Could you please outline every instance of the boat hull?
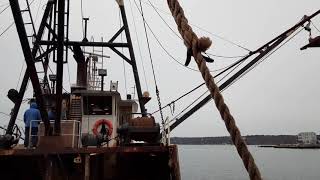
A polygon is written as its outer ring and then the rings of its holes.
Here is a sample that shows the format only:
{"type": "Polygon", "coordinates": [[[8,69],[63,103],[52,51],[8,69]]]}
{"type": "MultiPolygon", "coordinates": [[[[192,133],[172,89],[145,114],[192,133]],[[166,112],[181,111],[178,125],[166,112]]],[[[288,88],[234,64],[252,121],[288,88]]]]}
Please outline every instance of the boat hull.
{"type": "Polygon", "coordinates": [[[89,148],[81,148],[75,149],[71,148],[57,149],[53,148],[49,149],[22,149],[0,150],[0,169],[1,179],[11,180],[35,180],[39,179],[62,180],[66,179],[73,180],[108,180],[119,179],[142,180],[146,179],[163,180],[180,180],[180,173],[178,157],[178,151],[177,146],[173,145],[168,147],[164,146],[139,146],[117,147],[89,148]]]}

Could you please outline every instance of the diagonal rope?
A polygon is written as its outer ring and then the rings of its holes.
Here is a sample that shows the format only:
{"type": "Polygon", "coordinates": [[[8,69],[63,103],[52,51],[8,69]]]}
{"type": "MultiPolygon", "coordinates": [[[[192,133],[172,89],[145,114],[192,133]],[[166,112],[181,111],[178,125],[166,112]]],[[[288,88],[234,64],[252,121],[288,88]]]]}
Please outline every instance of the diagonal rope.
{"type": "Polygon", "coordinates": [[[134,13],[133,15],[133,10],[131,0],[129,1],[130,5],[131,15],[132,16],[134,28],[137,41],[138,48],[139,52],[140,61],[142,66],[144,78],[145,84],[148,92],[149,90],[149,89],[146,77],[147,77],[146,74],[144,63],[143,56],[142,58],[142,53],[140,44],[139,35],[138,35],[136,23],[134,13]]]}
{"type": "MultiPolygon", "coordinates": [[[[1,12],[0,10],[0,15],[10,7],[10,5],[7,5],[1,12]]],[[[3,4],[2,6],[4,6],[3,4]]]]}
{"type": "MultiPolygon", "coordinates": [[[[250,52],[252,51],[248,48],[244,46],[234,42],[229,39],[217,34],[211,32],[202,27],[196,25],[192,23],[188,23],[192,26],[199,29],[200,30],[210,34],[211,35],[221,40],[231,44],[232,45],[233,45],[246,51],[250,52]]],[[[143,1],[143,3],[156,9],[157,11],[167,15],[170,15],[171,17],[171,13],[168,13],[168,12],[157,7],[148,0],[150,2],[143,1]]]]}
{"type": "MultiPolygon", "coordinates": [[[[141,15],[144,23],[143,22],[145,33],[147,44],[149,55],[150,60],[153,74],[154,81],[156,90],[156,94],[158,103],[158,108],[159,106],[160,113],[162,124],[163,128],[164,126],[164,120],[163,113],[161,109],[161,104],[160,93],[159,91],[157,82],[155,72],[153,60],[151,52],[149,39],[148,36],[147,29],[146,25],[145,18],[143,11],[143,6],[142,8],[141,0],[139,0],[140,4],[141,11],[141,15]]],[[[134,1],[136,4],[135,0],[134,1]]]]}
{"type": "Polygon", "coordinates": [[[213,98],[222,118],[224,121],[227,129],[230,134],[232,140],[237,149],[238,153],[241,158],[246,169],[247,170],[251,180],[261,180],[262,178],[259,170],[254,161],[254,159],[249,150],[243,138],[242,137],[239,129],[236,125],[235,119],[231,114],[228,107],[225,103],[222,95],[211,74],[210,73],[205,61],[201,53],[205,51],[210,47],[212,42],[209,38],[199,38],[193,31],[188,22],[184,14],[184,12],[178,1],[179,0],[167,0],[168,5],[171,12],[176,22],[179,31],[184,40],[184,43],[188,49],[192,50],[193,56],[204,79],[212,97],[213,98]]]}

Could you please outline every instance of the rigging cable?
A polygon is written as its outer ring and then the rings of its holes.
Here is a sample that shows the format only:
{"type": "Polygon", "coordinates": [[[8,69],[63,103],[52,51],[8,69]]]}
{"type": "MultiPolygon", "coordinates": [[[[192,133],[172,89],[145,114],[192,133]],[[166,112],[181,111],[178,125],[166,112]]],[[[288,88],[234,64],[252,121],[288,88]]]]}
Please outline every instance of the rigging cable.
{"type": "MultiPolygon", "coordinates": [[[[6,33],[15,23],[14,21],[6,28],[5,29],[0,35],[0,37],[6,33]]],[[[7,9],[11,6],[9,4],[5,9],[0,12],[0,15],[7,9]]],[[[34,0],[30,2],[30,7],[32,5],[35,0],[34,0]]],[[[23,11],[22,13],[24,13],[23,11]]]]}
{"type": "Polygon", "coordinates": [[[228,59],[241,58],[245,57],[245,55],[231,56],[227,56],[214,54],[207,52],[205,52],[205,54],[210,55],[216,57],[218,57],[228,59]]]}
{"type": "MultiPolygon", "coordinates": [[[[170,58],[185,68],[186,68],[193,71],[198,72],[199,72],[198,70],[194,69],[184,65],[184,64],[179,61],[169,53],[159,40],[155,34],[152,30],[148,23],[147,23],[145,19],[143,19],[144,23],[145,23],[155,39],[156,39],[156,41],[158,44],[170,58]]],[[[135,5],[141,15],[142,13],[139,8],[136,2],[135,1],[135,0],[134,1],[135,5]]]]}
{"type": "MultiPolygon", "coordinates": [[[[243,46],[228,39],[224,37],[213,33],[201,27],[194,24],[190,23],[190,25],[195,27],[216,37],[217,38],[229,43],[233,45],[249,52],[253,52],[251,50],[243,46]]],[[[153,8],[158,10],[165,14],[169,15],[170,17],[171,15],[172,14],[158,8],[151,3],[150,0],[148,0],[149,2],[150,3],[145,2],[143,2],[149,6],[152,6],[153,8]]],[[[179,36],[180,38],[182,37],[180,36],[179,36]]]]}
{"type": "Polygon", "coordinates": [[[320,31],[319,27],[318,29],[317,26],[314,26],[316,25],[312,22],[314,21],[310,21],[313,27],[319,32],[320,32],[320,31]]]}
{"type": "Polygon", "coordinates": [[[179,116],[184,112],[190,107],[194,104],[201,98],[210,91],[207,90],[203,93],[197,98],[193,101],[187,106],[178,114],[173,118],[169,121],[169,123],[173,122],[176,118],[177,120],[178,115],[179,116]]]}
{"type": "Polygon", "coordinates": [[[145,70],[144,63],[142,56],[142,50],[141,52],[140,42],[138,36],[139,38],[137,31],[137,29],[134,16],[133,11],[131,0],[129,0],[131,13],[133,20],[134,27],[136,36],[137,42],[139,53],[140,58],[141,60],[140,59],[141,62],[144,75],[144,79],[147,90],[148,92],[149,90],[148,84],[147,82],[145,70]]]}
{"type": "MultiPolygon", "coordinates": [[[[124,78],[126,93],[126,95],[128,95],[127,84],[127,79],[126,72],[125,61],[126,60],[122,59],[123,69],[124,78]]],[[[119,17],[120,29],[122,26],[121,17],[121,13],[119,9],[119,17]]],[[[121,44],[123,41],[123,35],[121,32],[120,40],[121,38],[121,44]]],[[[123,54],[123,47],[121,47],[121,50],[123,54]]]]}
{"type": "Polygon", "coordinates": [[[12,22],[0,35],[0,37],[6,33],[14,24],[14,22],[12,22]]]}
{"type": "MultiPolygon", "coordinates": [[[[175,58],[164,46],[160,41],[158,37],[155,34],[146,20],[144,18],[144,21],[146,25],[152,34],[155,39],[157,43],[164,51],[169,57],[177,63],[181,65],[183,67],[196,72],[199,72],[199,70],[192,68],[188,66],[186,66],[175,58]]],[[[209,72],[217,72],[222,70],[221,69],[223,69],[228,68],[228,66],[222,68],[217,70],[212,70],[209,72]]],[[[135,2],[136,7],[140,13],[140,14],[142,13],[139,8],[137,4],[135,2]]]]}
{"type": "MultiPolygon", "coordinates": [[[[222,90],[220,91],[222,92],[230,86],[239,80],[240,80],[240,78],[247,74],[249,72],[262,62],[268,58],[277,51],[291,40],[303,30],[304,29],[301,29],[277,48],[273,51],[269,53],[262,59],[253,66],[250,68],[240,76],[237,78],[235,80],[222,90]]],[[[224,79],[232,72],[244,62],[245,61],[242,61],[238,64],[232,69],[233,70],[227,73],[229,74],[227,74],[216,83],[218,83],[222,81],[224,79]]],[[[175,119],[180,115],[188,108],[196,102],[194,101],[189,105],[181,112],[173,118],[170,122],[174,121],[174,119],[175,119]]],[[[200,85],[197,87],[204,85],[204,83],[200,85]]],[[[208,92],[207,90],[206,92],[208,92]]],[[[201,96],[203,96],[202,94],[201,96]]]]}
{"type": "Polygon", "coordinates": [[[69,62],[67,62],[67,65],[68,77],[69,86],[71,87],[71,82],[70,73],[69,62]]]}
{"type": "MultiPolygon", "coordinates": [[[[163,109],[178,101],[184,97],[188,95],[198,89],[205,84],[203,83],[198,86],[189,91],[181,96],[177,98],[171,102],[161,108],[162,109],[163,109]]],[[[155,111],[151,113],[152,115],[160,111],[161,110],[156,110],[158,111],[155,111]]]]}
{"type": "MultiPolygon", "coordinates": [[[[187,106],[178,114],[171,120],[168,122],[170,123],[174,121],[179,116],[184,112],[196,102],[201,98],[207,93],[210,91],[208,90],[207,90],[197,98],[191,103],[187,106]]],[[[217,80],[217,83],[221,82],[222,80],[221,78],[218,82],[217,80]]],[[[222,93],[225,89],[222,89],[224,90],[221,90],[222,93]]],[[[233,71],[236,67],[232,70],[233,71]]]]}
{"type": "MultiPolygon", "coordinates": [[[[232,64],[221,72],[215,75],[214,78],[218,77],[229,70],[232,69],[227,75],[228,75],[232,72],[238,67],[247,59],[246,57],[250,55],[247,55],[247,56],[243,58],[232,64]]],[[[162,109],[165,108],[171,104],[176,102],[178,101],[187,95],[203,86],[204,85],[206,84],[204,83],[203,83],[199,85],[195,88],[191,90],[179,97],[175,100],[166,105],[167,106],[162,107],[162,109]]],[[[218,83],[224,78],[220,79],[217,83],[218,83]]],[[[153,114],[159,111],[156,111],[151,114],[153,114]]]]}
{"type": "MultiPolygon", "coordinates": [[[[0,15],[10,7],[10,4],[8,5],[1,11],[0,10],[0,15]]],[[[3,6],[5,6],[4,3],[3,6]]]]}
{"type": "Polygon", "coordinates": [[[301,29],[293,35],[287,40],[278,47],[271,52],[267,54],[264,58],[259,61],[253,66],[250,68],[240,76],[233,82],[229,85],[228,86],[228,87],[237,81],[249,72],[258,65],[262,62],[264,61],[277,51],[282,47],[285,45],[291,40],[295,37],[301,32],[303,31],[301,30],[305,30],[303,28],[301,29]]]}
{"type": "Polygon", "coordinates": [[[81,2],[81,16],[82,20],[81,18],[82,25],[82,29],[83,37],[85,37],[84,24],[83,20],[84,22],[83,18],[84,20],[83,6],[83,0],[81,0],[80,4],[81,2]]]}
{"type": "Polygon", "coordinates": [[[16,91],[18,88],[18,86],[20,82],[22,74],[25,64],[23,61],[22,64],[19,75],[18,81],[16,87],[16,91]]]}
{"type": "MultiPolygon", "coordinates": [[[[11,115],[7,113],[0,111],[0,114],[2,114],[6,116],[11,117],[11,115]]],[[[16,119],[22,122],[24,122],[22,119],[18,118],[16,119]]]]}
{"type": "MultiPolygon", "coordinates": [[[[146,37],[148,50],[151,64],[153,75],[156,91],[157,101],[158,99],[158,104],[160,112],[161,119],[162,123],[163,128],[165,124],[162,110],[161,109],[161,104],[160,95],[156,79],[154,67],[151,51],[150,46],[147,30],[146,26],[145,19],[143,11],[143,6],[142,8],[141,0],[139,0],[140,2],[141,14],[143,19],[144,25],[145,35],[146,37]]],[[[137,2],[134,0],[135,4],[137,2]]]]}
{"type": "Polygon", "coordinates": [[[39,5],[36,13],[35,20],[35,24],[37,22],[40,9],[42,2],[42,0],[40,0],[39,3],[39,5]]]}
{"type": "Polygon", "coordinates": [[[183,41],[183,40],[180,35],[173,30],[170,26],[164,19],[160,14],[155,7],[150,1],[151,0],[148,0],[148,1],[154,10],[158,15],[161,19],[172,32],[182,41],[183,41]]]}
{"type": "MultiPolygon", "coordinates": [[[[145,3],[152,7],[157,14],[165,24],[171,31],[176,36],[181,40],[183,41],[183,40],[179,34],[175,31],[170,26],[166,21],[161,15],[158,11],[156,7],[152,4],[150,0],[148,0],[149,4],[147,3],[145,3]]],[[[235,58],[244,57],[243,55],[241,56],[227,56],[217,55],[210,53],[204,53],[208,55],[208,54],[215,57],[226,58],[235,58]]]]}
{"type": "Polygon", "coordinates": [[[190,24],[193,26],[203,31],[208,33],[217,38],[225,41],[231,44],[244,50],[250,52],[248,53],[252,52],[250,49],[245,47],[230,40],[226,38],[219,35],[213,33],[207,30],[206,30],[203,28],[194,24],[190,24]]]}
{"type": "MultiPolygon", "coordinates": [[[[242,77],[258,65],[263,61],[265,60],[277,51],[291,40],[303,30],[304,29],[301,29],[277,48],[271,52],[270,52],[262,59],[236,79],[230,84],[225,88],[224,89],[228,88],[228,87],[236,82],[242,77]]],[[[245,60],[241,59],[235,63],[228,68],[224,71],[220,73],[213,77],[215,78],[219,76],[223,73],[232,68],[233,68],[232,70],[225,75],[218,81],[216,82],[218,83],[222,81],[224,79],[239,67],[244,61],[245,60]]],[[[179,100],[197,89],[204,85],[206,83],[203,83],[198,86],[190,91],[184,94],[175,100],[163,107],[162,108],[162,109],[167,107],[174,102],[178,101],[179,100]]],[[[157,113],[159,111],[156,111],[151,114],[157,113]]]]}

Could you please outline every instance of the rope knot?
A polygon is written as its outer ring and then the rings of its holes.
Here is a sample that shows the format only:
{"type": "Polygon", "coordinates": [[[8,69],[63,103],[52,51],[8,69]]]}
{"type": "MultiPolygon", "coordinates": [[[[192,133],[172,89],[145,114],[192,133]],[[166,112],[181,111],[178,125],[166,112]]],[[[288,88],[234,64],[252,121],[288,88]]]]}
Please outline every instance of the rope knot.
{"type": "Polygon", "coordinates": [[[199,51],[204,52],[209,49],[209,48],[212,44],[212,40],[211,42],[210,38],[206,37],[202,37],[198,40],[197,44],[198,48],[199,51]]]}

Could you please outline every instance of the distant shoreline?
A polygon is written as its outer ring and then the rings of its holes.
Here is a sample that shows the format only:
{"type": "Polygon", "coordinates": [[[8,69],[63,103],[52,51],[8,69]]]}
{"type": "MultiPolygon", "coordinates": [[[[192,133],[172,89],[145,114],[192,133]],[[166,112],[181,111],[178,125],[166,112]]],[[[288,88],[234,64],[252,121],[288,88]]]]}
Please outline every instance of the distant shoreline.
{"type": "MultiPolygon", "coordinates": [[[[246,136],[243,136],[243,137],[248,145],[270,145],[289,144],[296,144],[297,142],[297,136],[295,135],[250,135],[246,136]]],[[[231,145],[232,143],[231,138],[228,136],[222,136],[220,137],[174,137],[170,138],[172,144],[185,145],[231,145]]],[[[320,137],[318,134],[318,139],[320,139],[320,137]]]]}

